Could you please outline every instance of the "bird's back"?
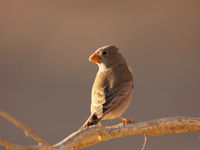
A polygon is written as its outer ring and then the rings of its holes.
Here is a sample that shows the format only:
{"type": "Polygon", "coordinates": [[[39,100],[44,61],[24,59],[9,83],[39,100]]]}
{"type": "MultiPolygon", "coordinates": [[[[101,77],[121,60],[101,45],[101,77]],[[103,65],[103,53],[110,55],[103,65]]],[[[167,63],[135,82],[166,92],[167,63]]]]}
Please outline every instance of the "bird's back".
{"type": "Polygon", "coordinates": [[[97,73],[95,81],[93,85],[92,92],[92,97],[91,112],[94,113],[96,112],[100,116],[102,115],[104,110],[102,110],[104,105],[108,103],[112,100],[113,100],[114,96],[117,96],[117,93],[124,87],[126,88],[127,86],[127,90],[131,89],[132,86],[133,88],[133,79],[132,72],[131,72],[126,64],[122,64],[118,66],[115,67],[115,68],[104,70],[106,71],[100,71],[97,73]]]}

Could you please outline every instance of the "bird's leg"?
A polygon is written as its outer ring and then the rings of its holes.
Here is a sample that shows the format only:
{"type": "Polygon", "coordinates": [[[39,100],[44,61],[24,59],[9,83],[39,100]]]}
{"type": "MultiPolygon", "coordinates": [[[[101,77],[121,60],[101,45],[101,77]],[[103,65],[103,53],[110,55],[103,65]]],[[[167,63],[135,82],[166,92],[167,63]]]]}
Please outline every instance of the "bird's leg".
{"type": "Polygon", "coordinates": [[[102,126],[101,121],[98,122],[98,123],[101,128],[102,126]]]}
{"type": "Polygon", "coordinates": [[[122,120],[123,120],[125,125],[129,123],[132,123],[136,121],[132,120],[129,120],[125,118],[121,117],[118,118],[122,120]]]}
{"type": "MultiPolygon", "coordinates": [[[[101,121],[98,122],[99,127],[102,127],[101,121]]],[[[111,128],[109,126],[105,126],[105,128],[111,128]]]]}

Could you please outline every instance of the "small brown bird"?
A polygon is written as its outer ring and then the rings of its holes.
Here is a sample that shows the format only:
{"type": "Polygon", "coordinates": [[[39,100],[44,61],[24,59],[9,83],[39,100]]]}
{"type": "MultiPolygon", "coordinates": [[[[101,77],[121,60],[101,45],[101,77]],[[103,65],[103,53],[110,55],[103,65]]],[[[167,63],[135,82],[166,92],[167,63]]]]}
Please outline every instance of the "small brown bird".
{"type": "Polygon", "coordinates": [[[80,129],[82,129],[98,123],[101,125],[100,122],[101,120],[112,119],[118,118],[123,120],[126,124],[134,121],[120,117],[124,112],[127,108],[132,98],[133,88],[134,84],[133,83],[133,76],[131,71],[122,55],[120,54],[119,49],[114,46],[105,46],[96,50],[89,58],[89,60],[97,64],[99,67],[92,89],[91,100],[91,114],[87,121],[83,125],[80,129]]]}

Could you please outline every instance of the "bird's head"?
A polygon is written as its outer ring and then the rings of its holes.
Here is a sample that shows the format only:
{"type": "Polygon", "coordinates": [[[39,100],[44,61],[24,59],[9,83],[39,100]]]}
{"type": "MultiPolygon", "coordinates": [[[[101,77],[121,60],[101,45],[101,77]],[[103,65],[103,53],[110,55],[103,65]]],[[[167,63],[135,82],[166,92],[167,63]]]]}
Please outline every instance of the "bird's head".
{"type": "Polygon", "coordinates": [[[102,47],[98,49],[89,57],[89,61],[91,61],[98,64],[101,68],[101,66],[104,67],[109,68],[122,64],[126,63],[123,57],[120,53],[118,48],[114,46],[105,46],[103,47],[102,47]]]}

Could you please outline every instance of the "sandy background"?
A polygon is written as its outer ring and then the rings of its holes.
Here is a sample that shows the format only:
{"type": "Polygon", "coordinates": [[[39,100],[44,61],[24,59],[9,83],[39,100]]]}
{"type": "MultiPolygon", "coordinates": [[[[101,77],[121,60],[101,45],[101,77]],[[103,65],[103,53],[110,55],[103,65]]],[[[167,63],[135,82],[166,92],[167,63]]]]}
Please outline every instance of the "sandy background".
{"type": "MultiPolygon", "coordinates": [[[[88,57],[93,51],[102,46],[110,44],[114,44],[119,47],[122,53],[134,71],[135,81],[135,88],[133,101],[127,111],[123,116],[129,118],[133,118],[137,121],[142,121],[171,116],[183,116],[200,117],[200,0],[158,0],[146,1],[142,0],[124,1],[110,1],[106,0],[96,1],[92,0],[80,1],[36,1],[0,1],[0,108],[13,115],[50,143],[54,144],[80,127],[89,115],[90,99],[91,88],[98,66],[88,61],[88,57]]],[[[200,145],[199,132],[174,135],[169,135],[157,137],[149,137],[148,141],[147,150],[200,150],[200,145]]],[[[85,149],[88,150],[103,150],[112,149],[119,150],[124,149],[129,150],[141,148],[143,141],[143,135],[137,135],[102,143],[85,149]]],[[[28,145],[36,143],[29,138],[24,137],[24,133],[0,117],[0,137],[4,138],[15,143],[28,145]]]]}

